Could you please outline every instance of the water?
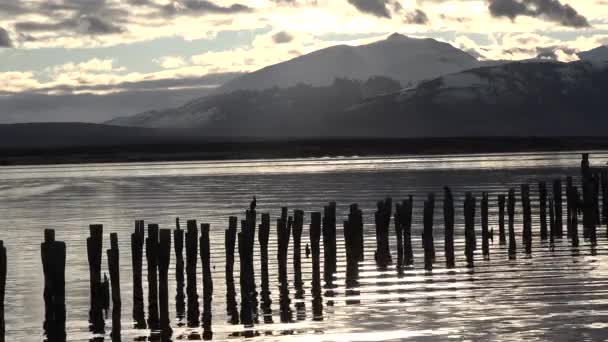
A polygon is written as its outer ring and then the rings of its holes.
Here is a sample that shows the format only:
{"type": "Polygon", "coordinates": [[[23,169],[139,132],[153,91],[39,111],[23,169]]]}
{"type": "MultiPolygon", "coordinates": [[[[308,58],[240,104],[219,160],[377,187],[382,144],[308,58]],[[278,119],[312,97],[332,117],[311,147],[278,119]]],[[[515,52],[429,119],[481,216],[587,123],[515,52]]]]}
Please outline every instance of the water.
{"type": "MultiPolygon", "coordinates": [[[[320,211],[328,201],[338,201],[338,223],[344,216],[350,203],[358,202],[363,210],[366,225],[365,258],[360,270],[360,287],[346,297],[344,285],[345,262],[342,231],[338,225],[338,274],[333,297],[323,297],[323,321],[312,321],[312,311],[310,259],[303,258],[305,290],[304,310],[296,310],[293,297],[294,323],[255,325],[256,340],[374,341],[403,339],[420,340],[602,340],[608,337],[608,255],[605,228],[600,228],[598,246],[593,248],[585,241],[574,251],[567,240],[557,241],[554,252],[539,240],[538,204],[536,182],[571,175],[578,176],[579,153],[528,153],[524,154],[504,154],[378,158],[340,158],[214,162],[113,164],[7,167],[0,168],[0,239],[4,239],[9,255],[6,297],[7,341],[41,341],[44,310],[42,294],[43,286],[40,251],[44,227],[57,229],[57,239],[67,242],[66,296],[68,341],[88,341],[89,284],[86,245],[89,223],[104,224],[104,249],[109,248],[109,232],[117,232],[119,236],[123,309],[123,341],[141,340],[149,332],[132,329],[131,319],[132,299],[130,237],[136,218],[160,224],[161,228],[174,228],[176,217],[210,223],[214,286],[213,305],[213,331],[215,340],[240,339],[232,334],[244,328],[226,323],[223,234],[231,214],[242,217],[253,194],[258,197],[258,212],[271,212],[270,273],[274,320],[279,323],[275,220],[282,205],[307,211],[302,246],[308,241],[309,211],[320,211]],[[490,192],[490,227],[497,231],[496,195],[526,182],[532,185],[534,238],[532,259],[525,256],[518,236],[518,260],[508,261],[506,248],[492,244],[490,262],[476,254],[476,269],[471,273],[464,267],[462,202],[465,191],[490,192]],[[414,222],[414,241],[416,268],[399,276],[394,267],[379,272],[372,259],[375,248],[373,217],[376,201],[388,196],[400,201],[410,194],[415,195],[414,222]],[[437,192],[436,227],[437,262],[432,275],[422,271],[421,222],[423,197],[430,191],[437,192]],[[451,186],[455,197],[457,267],[452,273],[444,270],[441,195],[443,185],[451,186]]],[[[179,326],[174,313],[175,280],[173,255],[170,273],[170,300],[174,341],[187,339],[194,331],[179,326]]],[[[607,164],[608,152],[592,153],[593,165],[607,164]]],[[[396,242],[391,225],[391,250],[395,261],[396,242]]],[[[521,232],[520,205],[518,201],[516,231],[521,232]]],[[[256,264],[256,285],[260,285],[259,268],[256,264]]],[[[235,277],[238,295],[238,252],[235,277]]],[[[294,277],[289,260],[290,283],[294,277]]],[[[111,320],[106,321],[108,340],[111,320]]],[[[197,285],[202,296],[202,278],[197,285]]],[[[105,256],[101,267],[107,268],[105,256]]]]}

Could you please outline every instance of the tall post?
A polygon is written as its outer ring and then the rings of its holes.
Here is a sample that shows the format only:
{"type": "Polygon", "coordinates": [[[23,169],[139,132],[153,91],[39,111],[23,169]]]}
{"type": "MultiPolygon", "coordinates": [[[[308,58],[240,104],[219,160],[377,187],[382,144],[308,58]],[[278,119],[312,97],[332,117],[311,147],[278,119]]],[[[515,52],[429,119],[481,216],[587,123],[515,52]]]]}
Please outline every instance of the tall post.
{"type": "Polygon", "coordinates": [[[375,214],[376,238],[376,244],[375,259],[379,267],[384,268],[390,264],[392,260],[390,252],[389,239],[389,229],[392,212],[392,198],[387,198],[386,200],[377,202],[377,210],[375,214]]]}
{"type": "Polygon", "coordinates": [[[539,208],[540,214],[540,234],[541,240],[545,241],[548,237],[547,220],[547,191],[546,182],[542,181],[539,184],[539,200],[540,204],[539,208]]]}
{"type": "Polygon", "coordinates": [[[482,192],[481,211],[481,215],[482,237],[482,254],[485,259],[489,259],[490,252],[489,249],[489,243],[490,235],[489,231],[488,212],[489,201],[487,192],[482,192]]]}
{"type": "Polygon", "coordinates": [[[326,287],[333,287],[333,277],[336,271],[336,248],[337,250],[336,241],[336,203],[332,201],[329,205],[324,207],[324,212],[322,224],[324,253],[324,279],[326,287]]]}
{"type": "Polygon", "coordinates": [[[288,246],[291,232],[292,218],[287,216],[287,208],[283,206],[281,216],[277,221],[278,253],[277,251],[279,284],[280,298],[280,315],[282,323],[289,323],[292,319],[292,314],[290,306],[290,302],[287,271],[287,260],[288,246]]]}
{"type": "Polygon", "coordinates": [[[529,185],[525,184],[521,186],[522,205],[523,215],[523,232],[522,236],[526,254],[529,255],[532,253],[532,236],[531,207],[529,193],[530,195],[530,190],[529,185]]]}
{"type": "Polygon", "coordinates": [[[122,306],[120,290],[120,280],[119,271],[120,267],[119,262],[119,253],[118,242],[116,233],[112,233],[110,236],[111,244],[111,248],[106,251],[107,255],[108,267],[110,275],[111,287],[112,309],[112,331],[111,336],[114,338],[119,337],[121,333],[121,308],[122,306]]]}
{"type": "Polygon", "coordinates": [[[176,228],[173,233],[174,248],[176,263],[175,267],[176,287],[176,294],[175,298],[176,304],[176,313],[178,320],[182,321],[185,317],[185,298],[184,289],[185,285],[184,270],[184,258],[183,254],[184,244],[184,230],[180,228],[179,218],[176,218],[176,228]]]}
{"type": "Polygon", "coordinates": [[[163,336],[170,336],[172,331],[170,326],[169,311],[169,299],[168,278],[168,274],[170,262],[171,248],[171,229],[161,229],[160,231],[158,247],[158,276],[159,284],[158,288],[159,318],[159,325],[163,336]]]}
{"type": "Polygon", "coordinates": [[[498,221],[499,219],[499,245],[505,245],[506,243],[505,221],[505,209],[506,195],[502,194],[498,196],[499,214],[498,221]]]}
{"type": "Polygon", "coordinates": [[[509,259],[516,259],[516,242],[514,225],[515,205],[516,204],[515,191],[514,189],[510,189],[508,195],[507,211],[508,213],[508,222],[509,240],[508,251],[509,259]]]}
{"type": "Polygon", "coordinates": [[[554,214],[555,212],[555,230],[557,238],[562,238],[563,236],[562,201],[562,187],[560,178],[553,181],[553,196],[555,209],[554,214]]]}
{"type": "Polygon", "coordinates": [[[294,210],[294,220],[292,233],[293,235],[293,259],[294,281],[294,287],[296,290],[296,298],[301,299],[304,293],[303,287],[301,267],[301,238],[303,230],[304,218],[304,212],[300,210],[294,210]]]}
{"type": "Polygon", "coordinates": [[[234,279],[234,253],[236,242],[238,218],[233,216],[229,218],[229,226],[225,233],[225,246],[226,260],[225,271],[227,291],[226,293],[227,309],[227,313],[230,318],[230,322],[233,324],[239,324],[239,315],[236,300],[236,293],[234,279]]]}
{"type": "Polygon", "coordinates": [[[6,286],[7,264],[7,256],[6,249],[2,240],[0,240],[0,341],[4,342],[6,329],[5,328],[5,292],[6,286]]]}
{"type": "Polygon", "coordinates": [[[186,281],[187,309],[187,323],[189,327],[199,327],[199,307],[197,287],[197,278],[198,230],[197,223],[194,219],[187,221],[187,230],[185,235],[186,239],[186,281]]]}
{"type": "Polygon", "coordinates": [[[147,321],[149,329],[154,330],[158,330],[160,327],[160,323],[158,301],[158,273],[159,251],[159,228],[157,224],[148,224],[148,236],[146,239],[146,256],[148,267],[147,279],[148,281],[148,321],[147,321]]]}
{"type": "Polygon", "coordinates": [[[43,266],[44,278],[44,290],[45,312],[44,330],[49,341],[66,341],[66,336],[65,328],[66,318],[65,295],[65,273],[66,247],[65,242],[55,241],[55,231],[51,229],[46,229],[44,233],[45,240],[41,245],[41,257],[43,266]]]}
{"type": "Polygon", "coordinates": [[[474,252],[476,249],[475,222],[476,199],[472,195],[470,192],[467,192],[465,196],[464,210],[465,220],[465,254],[467,262],[467,267],[472,268],[474,267],[474,252]]]}
{"type": "Polygon", "coordinates": [[[142,268],[143,248],[145,236],[144,221],[138,219],[135,223],[135,232],[131,234],[131,249],[133,273],[133,309],[132,314],[136,329],[145,329],[146,325],[144,307],[144,303],[142,279],[142,268]]]}
{"type": "Polygon", "coordinates": [[[444,204],[443,208],[444,220],[444,240],[445,238],[444,246],[446,263],[446,267],[450,269],[455,267],[454,244],[454,209],[453,196],[450,188],[446,187],[444,189],[444,204]]]}
{"type": "Polygon", "coordinates": [[[434,258],[434,244],[433,233],[434,211],[434,194],[429,194],[427,199],[424,203],[424,207],[423,226],[424,226],[423,235],[424,256],[425,260],[425,270],[432,271],[434,258]]]}
{"type": "Polygon", "coordinates": [[[321,293],[320,261],[320,246],[319,246],[321,231],[321,213],[317,212],[311,213],[310,234],[310,240],[312,252],[312,283],[313,309],[313,320],[317,321],[323,319],[323,309],[321,293]]]}
{"type": "Polygon", "coordinates": [[[261,273],[261,306],[265,324],[266,323],[272,323],[271,296],[269,282],[269,277],[268,266],[269,261],[268,252],[268,245],[270,230],[270,215],[267,213],[261,215],[261,223],[259,227],[258,240],[260,245],[261,273]]]}
{"type": "Polygon", "coordinates": [[[411,238],[412,234],[411,230],[412,224],[412,215],[413,201],[413,197],[410,195],[408,200],[404,201],[402,206],[403,210],[402,214],[400,214],[400,218],[403,223],[403,227],[404,235],[403,233],[404,241],[404,264],[407,266],[413,265],[414,261],[414,256],[412,246],[411,238]]]}
{"type": "Polygon", "coordinates": [[[103,236],[103,225],[90,225],[90,237],[87,238],[87,251],[90,275],[90,307],[89,316],[91,325],[90,328],[93,333],[98,334],[104,333],[103,300],[103,287],[101,279],[102,242],[103,236]]]}
{"type": "Polygon", "coordinates": [[[202,320],[204,332],[203,335],[204,340],[211,340],[213,336],[212,329],[212,305],[213,285],[211,269],[210,252],[210,240],[209,238],[210,224],[201,224],[200,252],[203,276],[203,311],[202,320]]]}

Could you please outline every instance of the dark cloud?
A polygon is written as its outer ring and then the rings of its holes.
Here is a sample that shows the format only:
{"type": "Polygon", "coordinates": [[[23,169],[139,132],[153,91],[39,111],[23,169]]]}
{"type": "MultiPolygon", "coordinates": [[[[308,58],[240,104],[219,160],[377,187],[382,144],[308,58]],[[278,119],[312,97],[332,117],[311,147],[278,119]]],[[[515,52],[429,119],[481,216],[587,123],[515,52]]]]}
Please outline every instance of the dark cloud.
{"type": "Polygon", "coordinates": [[[348,0],[348,3],[356,7],[359,11],[379,17],[387,18],[391,18],[391,13],[389,8],[394,2],[390,0],[348,0]]]}
{"type": "Polygon", "coordinates": [[[569,56],[576,55],[579,51],[576,49],[564,46],[550,46],[546,47],[536,47],[537,58],[542,59],[547,59],[556,60],[558,59],[557,52],[560,51],[569,56]]]}
{"type": "Polygon", "coordinates": [[[429,23],[429,21],[428,17],[425,12],[419,9],[417,9],[405,15],[404,21],[405,23],[410,24],[424,25],[429,23]]]}
{"type": "Polygon", "coordinates": [[[162,6],[162,11],[165,16],[186,15],[224,14],[229,14],[253,12],[252,8],[242,4],[236,3],[229,6],[221,6],[209,1],[203,0],[177,0],[179,1],[174,1],[166,5],[162,6]]]}
{"type": "Polygon", "coordinates": [[[0,28],[0,48],[7,47],[11,47],[13,46],[12,41],[9,36],[7,31],[1,27],[0,28]]]}
{"type": "Polygon", "coordinates": [[[291,42],[294,38],[292,35],[284,31],[282,31],[273,35],[272,38],[273,41],[278,44],[282,44],[291,42]]]}
{"type": "Polygon", "coordinates": [[[91,35],[103,35],[123,32],[123,28],[114,24],[94,16],[85,15],[80,17],[69,19],[54,23],[26,22],[19,22],[14,25],[16,29],[21,32],[37,32],[60,31],[71,31],[91,35]]]}
{"type": "Polygon", "coordinates": [[[274,3],[281,6],[299,6],[303,5],[310,6],[318,6],[318,1],[316,0],[270,0],[274,3]]]}
{"type": "Polygon", "coordinates": [[[513,20],[519,16],[542,17],[549,21],[555,22],[567,27],[590,27],[589,23],[585,17],[577,12],[574,8],[567,4],[563,4],[558,0],[490,0],[489,9],[492,16],[497,17],[507,17],[513,20]]]}

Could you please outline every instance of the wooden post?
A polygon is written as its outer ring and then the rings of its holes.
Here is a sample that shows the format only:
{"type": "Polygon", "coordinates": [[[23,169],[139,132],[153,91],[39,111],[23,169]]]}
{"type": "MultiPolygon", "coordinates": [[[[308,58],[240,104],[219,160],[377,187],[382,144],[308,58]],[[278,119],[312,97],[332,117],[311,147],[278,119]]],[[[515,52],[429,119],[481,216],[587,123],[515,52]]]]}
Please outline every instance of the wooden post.
{"type": "Polygon", "coordinates": [[[148,224],[148,236],[146,239],[146,254],[148,273],[147,272],[148,288],[148,319],[147,323],[150,330],[158,330],[160,327],[159,317],[158,278],[159,248],[159,228],[157,224],[148,224]]]}
{"type": "Polygon", "coordinates": [[[601,182],[602,204],[602,219],[601,224],[606,225],[608,225],[608,169],[604,168],[601,171],[601,182]]]}
{"type": "Polygon", "coordinates": [[[245,237],[246,233],[242,231],[238,233],[238,241],[239,257],[241,273],[240,279],[241,299],[241,312],[240,319],[242,324],[246,327],[253,327],[253,318],[252,314],[253,312],[251,305],[250,289],[249,278],[244,274],[243,270],[246,270],[248,266],[247,265],[248,251],[247,253],[248,243],[245,237]]]}
{"type": "Polygon", "coordinates": [[[580,196],[577,187],[573,186],[571,190],[571,221],[571,242],[573,247],[579,247],[578,221],[578,212],[580,200],[580,196]]]}
{"type": "Polygon", "coordinates": [[[256,285],[255,280],[254,257],[255,236],[257,215],[255,209],[246,210],[246,220],[242,221],[242,231],[245,233],[244,238],[247,243],[246,254],[247,252],[245,273],[243,273],[243,269],[241,269],[241,276],[245,276],[248,278],[247,283],[249,287],[249,292],[251,307],[253,314],[254,323],[258,323],[258,305],[256,285]]]}
{"type": "Polygon", "coordinates": [[[434,194],[429,194],[427,199],[424,203],[424,207],[423,224],[424,228],[422,237],[424,250],[425,266],[425,271],[432,271],[434,258],[434,244],[433,233],[434,211],[434,194]]]}
{"type": "Polygon", "coordinates": [[[508,251],[509,259],[512,260],[516,258],[516,242],[514,224],[515,207],[516,201],[515,195],[515,191],[512,187],[509,191],[508,196],[507,210],[508,216],[508,222],[509,240],[508,251]]]}
{"type": "Polygon", "coordinates": [[[530,190],[529,185],[525,184],[521,186],[522,205],[523,215],[523,232],[522,237],[525,248],[526,255],[530,255],[532,252],[532,237],[531,206],[529,194],[530,194],[530,190]]]}
{"type": "Polygon", "coordinates": [[[555,216],[555,230],[557,238],[562,238],[563,236],[562,201],[562,187],[560,178],[553,181],[553,195],[555,210],[554,212],[555,216]]]}
{"type": "Polygon", "coordinates": [[[159,324],[162,332],[162,336],[170,336],[172,331],[170,326],[169,309],[169,299],[168,278],[168,274],[170,262],[171,248],[171,229],[160,229],[160,238],[158,248],[158,266],[159,292],[158,296],[159,310],[159,324]]]}
{"type": "Polygon", "coordinates": [[[585,179],[583,186],[583,218],[585,237],[589,238],[592,245],[596,245],[596,217],[597,219],[596,210],[596,187],[597,182],[595,178],[591,175],[585,179]]]}
{"type": "Polygon", "coordinates": [[[499,245],[505,245],[506,243],[505,221],[505,209],[506,195],[502,194],[498,196],[499,214],[498,221],[499,219],[499,245]]]}
{"type": "Polygon", "coordinates": [[[567,217],[566,221],[567,231],[567,237],[570,238],[572,237],[572,210],[573,202],[572,204],[573,198],[573,193],[572,195],[573,189],[573,180],[572,176],[568,176],[567,178],[566,185],[566,205],[567,211],[566,209],[567,217]]]}
{"type": "Polygon", "coordinates": [[[375,214],[376,238],[376,242],[377,248],[375,254],[376,261],[379,267],[384,268],[388,266],[392,261],[389,244],[389,229],[392,212],[392,198],[388,198],[384,201],[379,201],[377,204],[377,210],[375,214]]]}
{"type": "Polygon", "coordinates": [[[310,241],[312,252],[312,292],[313,300],[312,304],[313,308],[313,320],[318,321],[323,319],[323,310],[321,293],[320,260],[320,245],[319,247],[321,231],[321,213],[317,212],[311,213],[310,236],[310,241]]]}
{"type": "Polygon", "coordinates": [[[349,214],[348,220],[352,231],[352,234],[355,240],[354,251],[353,251],[356,256],[358,261],[364,261],[364,230],[362,216],[362,212],[359,208],[357,203],[351,204],[349,214]]]}
{"type": "Polygon", "coordinates": [[[4,342],[6,329],[5,328],[5,291],[6,287],[7,265],[7,256],[6,249],[2,240],[0,240],[0,341],[4,342]]]}
{"type": "Polygon", "coordinates": [[[180,226],[179,218],[176,218],[176,228],[173,233],[174,247],[176,263],[175,269],[176,285],[176,294],[175,298],[176,304],[176,315],[179,321],[182,321],[185,317],[185,298],[184,289],[185,285],[184,270],[184,258],[183,254],[184,244],[184,230],[180,226]]]}
{"type": "Polygon", "coordinates": [[[120,268],[119,263],[119,251],[117,237],[117,233],[111,233],[110,237],[111,243],[111,248],[107,250],[107,255],[108,267],[110,275],[111,287],[112,309],[112,331],[111,336],[115,338],[119,337],[121,333],[121,308],[120,279],[119,272],[120,268]]]}
{"type": "Polygon", "coordinates": [[[554,242],[556,234],[555,217],[555,207],[554,202],[552,196],[549,200],[549,205],[550,213],[549,211],[550,223],[550,227],[549,225],[550,231],[550,235],[549,233],[550,239],[550,245],[552,249],[554,246],[554,242]]]}
{"type": "Polygon", "coordinates": [[[236,300],[236,294],[234,280],[234,251],[236,242],[238,218],[233,216],[229,218],[229,227],[225,232],[225,240],[226,266],[225,266],[227,290],[226,296],[227,304],[227,313],[230,318],[230,322],[233,324],[239,324],[239,315],[236,300]]]}
{"type": "Polygon", "coordinates": [[[403,211],[401,203],[396,203],[394,223],[396,236],[397,240],[397,269],[400,270],[403,266],[404,257],[403,236],[403,226],[401,217],[401,212],[403,211]]]}
{"type": "Polygon", "coordinates": [[[304,218],[304,212],[300,210],[294,210],[294,220],[292,233],[293,235],[293,259],[294,281],[294,287],[296,290],[296,298],[302,299],[304,292],[303,287],[301,267],[301,238],[303,230],[304,218]]]}
{"type": "Polygon", "coordinates": [[[287,271],[287,257],[289,240],[291,231],[292,219],[287,217],[287,208],[283,207],[281,217],[277,221],[278,253],[277,251],[278,265],[279,265],[278,269],[280,296],[280,315],[282,323],[289,323],[292,319],[292,314],[290,304],[287,271]]]}
{"type": "Polygon", "coordinates": [[[546,182],[542,181],[539,184],[539,200],[540,204],[539,208],[540,212],[540,234],[541,240],[545,241],[548,237],[547,222],[547,191],[546,182]]]}
{"type": "Polygon", "coordinates": [[[260,245],[261,273],[261,305],[264,322],[268,324],[273,322],[272,317],[271,302],[271,294],[269,284],[269,278],[268,265],[269,261],[268,252],[268,245],[270,230],[270,215],[266,213],[261,215],[261,223],[259,227],[258,240],[260,245]]]}
{"type": "Polygon", "coordinates": [[[90,291],[91,295],[90,299],[90,312],[89,316],[91,325],[90,327],[92,332],[96,334],[104,333],[103,300],[103,287],[101,279],[102,242],[103,232],[103,225],[90,225],[90,236],[87,240],[87,251],[90,275],[90,291]]]}
{"type": "Polygon", "coordinates": [[[476,199],[472,195],[470,192],[467,192],[465,196],[464,210],[465,222],[465,254],[467,262],[467,268],[474,268],[474,252],[476,249],[475,222],[476,199]]]}
{"type": "Polygon", "coordinates": [[[332,201],[329,205],[324,207],[323,226],[323,235],[324,257],[324,279],[326,287],[333,287],[333,277],[336,272],[336,203],[332,201]]]}
{"type": "Polygon", "coordinates": [[[66,319],[65,296],[65,273],[66,247],[65,242],[55,241],[55,232],[51,229],[46,229],[44,233],[45,240],[41,245],[41,257],[43,266],[44,278],[44,289],[45,315],[44,330],[49,341],[66,341],[66,336],[65,327],[66,319]]]}
{"type": "Polygon", "coordinates": [[[444,240],[445,238],[444,246],[446,263],[446,267],[450,269],[455,267],[454,242],[454,209],[453,196],[451,191],[449,187],[444,187],[444,204],[443,208],[444,220],[444,240]]]}
{"type": "Polygon", "coordinates": [[[403,227],[404,235],[403,233],[404,241],[404,265],[409,266],[414,264],[414,258],[411,239],[412,215],[413,201],[413,197],[410,195],[408,200],[404,201],[402,206],[403,210],[402,214],[400,214],[400,218],[403,223],[403,227]]]}
{"type": "Polygon", "coordinates": [[[131,234],[131,249],[133,273],[133,311],[132,313],[135,324],[135,328],[140,329],[145,329],[146,325],[144,309],[144,304],[142,280],[142,268],[143,248],[145,236],[144,227],[144,220],[137,220],[135,223],[135,232],[131,234]]]}
{"type": "Polygon", "coordinates": [[[356,229],[353,229],[354,224],[349,221],[344,221],[343,226],[346,255],[347,262],[346,269],[346,289],[351,288],[356,286],[358,282],[358,265],[359,261],[358,254],[358,237],[356,234],[356,229]]]}
{"type": "Polygon", "coordinates": [[[484,259],[489,259],[490,254],[489,247],[489,243],[490,235],[489,231],[488,212],[489,201],[487,192],[482,192],[481,211],[481,215],[482,237],[482,252],[484,259]]]}
{"type": "Polygon", "coordinates": [[[187,306],[187,323],[188,327],[199,327],[199,307],[197,287],[197,276],[198,244],[198,229],[196,220],[187,220],[187,230],[185,234],[186,240],[186,284],[187,306]]]}
{"type": "Polygon", "coordinates": [[[201,224],[200,252],[203,276],[203,310],[202,319],[204,332],[203,335],[203,340],[211,340],[213,336],[212,329],[212,305],[213,285],[211,269],[210,252],[210,240],[209,238],[210,224],[201,224]]]}

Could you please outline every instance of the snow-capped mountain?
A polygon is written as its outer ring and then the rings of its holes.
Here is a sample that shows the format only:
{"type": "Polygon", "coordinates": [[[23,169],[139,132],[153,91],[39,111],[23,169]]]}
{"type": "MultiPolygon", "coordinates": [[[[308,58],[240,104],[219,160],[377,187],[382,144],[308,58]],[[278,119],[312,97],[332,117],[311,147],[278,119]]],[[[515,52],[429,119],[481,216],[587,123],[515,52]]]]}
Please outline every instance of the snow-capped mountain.
{"type": "Polygon", "coordinates": [[[417,39],[395,33],[384,40],[365,45],[358,46],[338,45],[313,52],[282,63],[266,67],[233,80],[221,87],[219,91],[226,92],[240,90],[261,90],[276,86],[286,88],[301,83],[317,86],[326,86],[331,84],[335,78],[343,78],[361,80],[366,80],[373,76],[385,76],[397,80],[404,86],[420,81],[478,66],[478,62],[475,58],[463,51],[456,48],[449,44],[430,39],[417,39]]]}

